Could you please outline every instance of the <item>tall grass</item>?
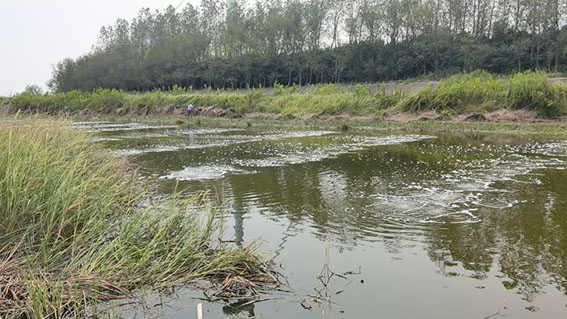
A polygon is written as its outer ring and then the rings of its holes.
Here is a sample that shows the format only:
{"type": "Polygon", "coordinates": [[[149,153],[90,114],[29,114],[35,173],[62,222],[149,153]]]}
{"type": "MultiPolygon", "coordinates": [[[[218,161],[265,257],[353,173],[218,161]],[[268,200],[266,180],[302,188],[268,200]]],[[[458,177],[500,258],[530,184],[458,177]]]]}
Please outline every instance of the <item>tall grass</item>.
{"type": "Polygon", "coordinates": [[[214,107],[231,110],[236,113],[263,112],[291,114],[304,114],[308,113],[323,114],[330,114],[347,113],[360,115],[377,113],[396,104],[403,95],[399,92],[390,95],[383,90],[372,92],[363,86],[358,85],[351,89],[345,89],[340,86],[332,84],[317,87],[311,92],[299,92],[296,86],[288,87],[279,84],[271,91],[266,91],[259,89],[251,89],[243,92],[239,91],[233,92],[220,91],[184,92],[173,92],[157,91],[141,93],[99,89],[92,92],[71,91],[66,93],[35,95],[24,93],[19,94],[9,99],[6,103],[12,112],[23,111],[57,114],[84,110],[107,113],[120,109],[127,109],[133,111],[144,109],[150,109],[150,113],[155,112],[159,113],[165,108],[184,109],[189,102],[199,108],[208,107],[214,107]]]}
{"type": "Polygon", "coordinates": [[[549,83],[546,73],[540,72],[526,72],[513,75],[510,79],[509,83],[508,96],[512,107],[518,109],[527,108],[536,111],[543,116],[548,117],[554,117],[565,114],[567,109],[567,84],[563,83],[549,83]]]}
{"type": "Polygon", "coordinates": [[[371,115],[380,114],[386,110],[405,112],[417,112],[433,110],[449,114],[489,112],[508,108],[533,110],[543,117],[555,117],[567,114],[567,83],[550,83],[544,73],[530,71],[513,75],[508,79],[499,79],[484,71],[476,71],[471,73],[453,76],[439,83],[437,87],[430,86],[413,93],[399,91],[387,92],[384,87],[373,91],[362,85],[344,86],[330,84],[301,88],[294,86],[287,87],[276,83],[272,90],[253,89],[242,91],[203,91],[195,92],[191,90],[156,91],[141,93],[99,89],[92,92],[73,91],[65,93],[38,95],[21,93],[4,102],[14,111],[18,110],[53,113],[83,110],[107,113],[116,110],[121,110],[125,113],[142,109],[149,113],[159,113],[165,110],[180,109],[191,103],[198,108],[213,107],[230,110],[238,114],[257,112],[298,115],[305,114],[334,114],[371,115]]]}
{"type": "Polygon", "coordinates": [[[502,100],[506,93],[505,84],[497,80],[491,75],[485,72],[474,72],[469,74],[454,76],[447,80],[439,84],[437,88],[427,87],[419,91],[416,95],[409,98],[402,102],[400,106],[403,111],[412,111],[435,110],[445,112],[460,113],[477,110],[481,111],[488,110],[493,110],[499,107],[496,105],[502,100]]]}
{"type": "Polygon", "coordinates": [[[429,87],[422,89],[414,95],[404,99],[396,106],[400,110],[406,112],[412,112],[432,110],[455,114],[483,112],[509,108],[533,110],[541,116],[550,118],[559,116],[567,113],[567,85],[560,83],[550,83],[545,73],[529,71],[513,75],[508,81],[499,80],[487,72],[481,71],[476,71],[469,74],[454,76],[447,80],[440,83],[436,89],[429,87]]]}
{"type": "Polygon", "coordinates": [[[68,129],[65,124],[33,121],[13,126],[0,123],[0,226],[0,317],[7,318],[35,317],[40,318],[50,317],[54,318],[82,316],[100,301],[129,296],[138,289],[146,287],[158,288],[199,278],[222,275],[223,280],[226,276],[263,277],[261,260],[250,248],[238,249],[215,245],[211,238],[217,224],[213,207],[203,215],[186,207],[196,207],[197,198],[182,200],[172,197],[151,205],[143,205],[146,193],[137,180],[137,176],[123,160],[119,160],[86,140],[85,134],[68,129]]]}

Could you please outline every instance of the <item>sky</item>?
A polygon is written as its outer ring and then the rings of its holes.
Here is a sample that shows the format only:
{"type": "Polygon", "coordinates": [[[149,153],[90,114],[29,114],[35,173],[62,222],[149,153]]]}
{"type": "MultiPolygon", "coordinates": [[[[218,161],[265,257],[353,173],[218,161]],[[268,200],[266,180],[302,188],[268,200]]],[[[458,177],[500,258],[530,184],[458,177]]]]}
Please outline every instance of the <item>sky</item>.
{"type": "MultiPolygon", "coordinates": [[[[144,7],[162,10],[170,4],[176,6],[183,0],[17,0],[0,0],[0,96],[7,96],[23,91],[26,85],[36,84],[46,89],[46,83],[50,78],[53,65],[67,57],[76,57],[89,52],[96,40],[100,29],[103,25],[113,24],[117,18],[124,18],[128,20],[136,16],[139,10],[144,7]]],[[[185,0],[181,7],[187,3],[198,4],[200,0],[185,0]]]]}

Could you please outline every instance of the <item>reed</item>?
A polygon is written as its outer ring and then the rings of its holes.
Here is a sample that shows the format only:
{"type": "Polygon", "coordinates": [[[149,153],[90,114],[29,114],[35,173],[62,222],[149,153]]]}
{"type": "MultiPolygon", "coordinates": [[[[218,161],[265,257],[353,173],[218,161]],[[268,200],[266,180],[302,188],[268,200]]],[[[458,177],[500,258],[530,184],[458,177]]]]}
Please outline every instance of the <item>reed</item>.
{"type": "Polygon", "coordinates": [[[144,288],[158,289],[202,278],[224,280],[229,277],[239,276],[262,283],[274,282],[274,277],[252,247],[230,248],[211,239],[219,232],[215,206],[204,205],[202,197],[189,197],[182,199],[175,195],[148,203],[147,189],[139,182],[137,173],[123,160],[119,160],[87,140],[88,135],[68,128],[65,123],[33,120],[0,125],[0,239],[0,318],[47,318],[82,317],[95,310],[100,301],[129,297],[144,288]]]}
{"type": "Polygon", "coordinates": [[[529,71],[512,75],[509,80],[501,80],[484,71],[476,71],[471,73],[452,77],[440,83],[437,88],[429,87],[424,88],[415,94],[403,99],[396,107],[399,112],[414,112],[434,110],[446,114],[457,114],[490,112],[502,109],[524,109],[537,112],[540,117],[553,118],[567,114],[567,86],[563,83],[550,83],[545,73],[529,71]]]}

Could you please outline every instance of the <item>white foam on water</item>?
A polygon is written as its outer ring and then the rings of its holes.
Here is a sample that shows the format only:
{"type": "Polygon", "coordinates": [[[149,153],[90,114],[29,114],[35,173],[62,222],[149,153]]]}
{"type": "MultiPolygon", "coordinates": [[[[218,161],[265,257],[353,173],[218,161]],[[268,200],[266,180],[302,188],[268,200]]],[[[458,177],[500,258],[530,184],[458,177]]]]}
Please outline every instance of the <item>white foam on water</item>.
{"type": "Polygon", "coordinates": [[[263,135],[259,135],[259,140],[276,140],[292,138],[316,137],[334,134],[338,132],[332,131],[293,131],[295,132],[290,132],[271,134],[263,135]]]}
{"type": "MultiPolygon", "coordinates": [[[[193,137],[198,136],[200,137],[206,134],[220,134],[224,133],[242,131],[241,129],[199,129],[197,130],[173,130],[165,132],[159,133],[144,133],[124,134],[113,136],[111,137],[117,140],[128,139],[139,139],[160,138],[164,138],[184,136],[193,137]]],[[[215,135],[211,135],[210,138],[220,138],[224,139],[229,138],[229,140],[232,136],[215,135]]],[[[238,135],[235,137],[246,137],[243,135],[238,135]]]]}
{"type": "Polygon", "coordinates": [[[405,143],[415,142],[427,139],[432,139],[437,137],[424,135],[393,135],[395,136],[377,137],[366,137],[356,136],[351,138],[347,143],[330,145],[310,150],[296,150],[291,153],[278,155],[261,159],[254,159],[234,160],[232,164],[248,167],[275,167],[321,161],[326,159],[335,158],[341,155],[357,151],[363,150],[367,148],[378,146],[395,145],[405,143]]]}
{"type": "Polygon", "coordinates": [[[251,172],[224,165],[214,166],[210,166],[206,165],[204,166],[187,167],[182,170],[173,172],[167,175],[161,176],[160,179],[184,180],[184,181],[201,180],[217,179],[221,178],[230,173],[243,174],[251,173],[251,172]]]}
{"type": "Polygon", "coordinates": [[[197,129],[186,129],[171,131],[170,134],[175,135],[186,135],[193,134],[197,135],[212,134],[219,134],[237,132],[241,132],[246,131],[245,129],[233,128],[199,128],[197,129]]]}
{"type": "Polygon", "coordinates": [[[158,147],[154,147],[146,149],[122,149],[115,151],[114,155],[119,156],[127,156],[138,155],[155,152],[162,152],[175,151],[179,150],[179,147],[175,146],[156,146],[158,147]]]}
{"type": "Polygon", "coordinates": [[[428,139],[436,139],[436,136],[424,135],[390,135],[392,136],[376,137],[366,137],[358,136],[354,137],[354,139],[356,146],[365,147],[381,146],[390,145],[395,145],[399,144],[406,143],[416,142],[428,139]]]}
{"type": "Polygon", "coordinates": [[[132,122],[130,123],[121,123],[99,122],[73,122],[75,123],[71,123],[71,125],[77,128],[82,129],[88,129],[92,130],[103,129],[109,128],[107,129],[118,128],[126,128],[143,126],[143,124],[139,123],[132,122]]]}
{"type": "Polygon", "coordinates": [[[156,125],[138,125],[134,126],[124,126],[112,127],[94,128],[96,129],[90,128],[86,131],[88,132],[104,132],[125,131],[145,130],[148,129],[169,129],[176,128],[176,126],[156,125]]]}
{"type": "Polygon", "coordinates": [[[93,142],[101,142],[114,141],[118,141],[122,140],[120,138],[106,137],[96,137],[89,139],[93,142]]]}
{"type": "Polygon", "coordinates": [[[567,157],[567,141],[554,141],[552,142],[538,142],[522,146],[519,148],[519,152],[536,154],[559,157],[567,157]]]}
{"type": "Polygon", "coordinates": [[[73,126],[92,126],[99,125],[112,124],[111,122],[99,121],[84,121],[82,122],[75,122],[69,123],[73,126]]]}
{"type": "MultiPolygon", "coordinates": [[[[487,208],[500,210],[512,208],[522,202],[513,191],[498,186],[497,183],[505,182],[514,185],[539,185],[543,183],[535,171],[539,169],[565,169],[567,165],[567,160],[563,158],[557,143],[540,143],[535,145],[511,146],[506,146],[504,152],[497,157],[484,160],[475,160],[468,162],[460,168],[447,172],[437,179],[424,181],[419,184],[412,183],[408,185],[399,184],[389,189],[392,194],[378,192],[375,197],[375,211],[387,210],[394,217],[401,215],[414,222],[423,223],[476,223],[481,221],[477,213],[479,209],[487,208]]],[[[567,142],[559,144],[567,147],[567,142]]]]}
{"type": "Polygon", "coordinates": [[[297,152],[293,154],[286,154],[260,159],[255,159],[233,160],[233,164],[245,167],[275,167],[321,161],[322,160],[335,157],[341,154],[348,153],[349,151],[347,147],[327,147],[322,149],[318,149],[306,152],[297,152]]]}
{"type": "Polygon", "coordinates": [[[133,122],[129,123],[120,123],[98,122],[76,122],[71,124],[72,126],[79,129],[87,130],[87,132],[104,132],[123,131],[127,131],[147,129],[170,129],[177,128],[177,126],[171,125],[153,125],[142,123],[133,122]]]}
{"type": "Polygon", "coordinates": [[[201,143],[197,143],[181,145],[160,146],[156,146],[147,148],[127,149],[122,149],[115,152],[116,155],[121,156],[125,156],[145,154],[149,153],[172,152],[185,150],[198,149],[203,149],[207,148],[227,146],[236,144],[240,144],[249,142],[249,140],[245,140],[241,141],[232,141],[209,143],[205,144],[201,143]]]}
{"type": "Polygon", "coordinates": [[[145,133],[140,134],[122,135],[113,136],[119,139],[140,139],[159,138],[166,138],[171,136],[167,134],[155,133],[145,133]]]}
{"type": "Polygon", "coordinates": [[[227,146],[246,143],[264,141],[268,140],[273,141],[281,140],[298,137],[313,137],[326,135],[336,132],[324,131],[302,131],[298,132],[263,136],[258,136],[238,135],[241,137],[231,136],[227,137],[227,139],[219,142],[207,143],[191,142],[191,144],[186,144],[167,146],[158,146],[145,148],[131,149],[123,149],[116,151],[116,155],[123,156],[136,155],[148,153],[165,152],[186,150],[193,149],[198,149],[227,146]]]}

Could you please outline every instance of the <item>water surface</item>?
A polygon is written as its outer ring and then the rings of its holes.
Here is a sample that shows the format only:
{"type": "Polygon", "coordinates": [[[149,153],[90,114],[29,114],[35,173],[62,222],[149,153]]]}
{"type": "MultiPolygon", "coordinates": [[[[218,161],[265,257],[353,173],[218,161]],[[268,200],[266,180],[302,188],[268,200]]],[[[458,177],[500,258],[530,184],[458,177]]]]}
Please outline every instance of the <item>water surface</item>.
{"type": "MultiPolygon", "coordinates": [[[[330,129],[297,130],[265,128],[234,129],[197,127],[192,129],[134,123],[115,124],[100,122],[76,124],[83,129],[97,132],[95,140],[139,165],[141,175],[154,176],[158,192],[170,193],[177,187],[195,192],[207,191],[224,204],[227,226],[226,239],[244,245],[258,239],[263,240],[262,250],[274,257],[289,282],[290,293],[279,293],[267,297],[280,298],[242,307],[205,303],[205,318],[377,318],[564,318],[567,311],[567,141],[543,137],[524,137],[491,134],[370,132],[343,133],[330,129]],[[321,304],[305,301],[322,286],[317,277],[326,263],[337,273],[352,272],[345,279],[336,277],[327,286],[333,303],[321,304]]],[[[185,289],[150,312],[169,318],[193,318],[199,291],[185,289]]],[[[125,311],[125,316],[140,314],[138,310],[125,311]]]]}

